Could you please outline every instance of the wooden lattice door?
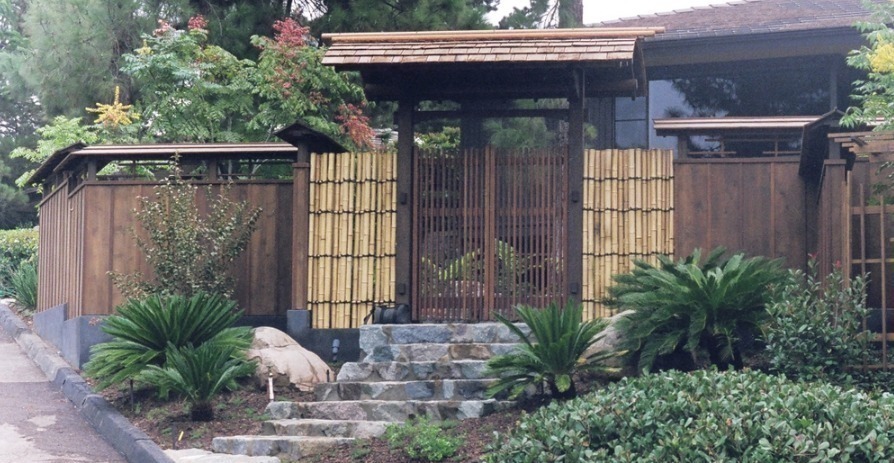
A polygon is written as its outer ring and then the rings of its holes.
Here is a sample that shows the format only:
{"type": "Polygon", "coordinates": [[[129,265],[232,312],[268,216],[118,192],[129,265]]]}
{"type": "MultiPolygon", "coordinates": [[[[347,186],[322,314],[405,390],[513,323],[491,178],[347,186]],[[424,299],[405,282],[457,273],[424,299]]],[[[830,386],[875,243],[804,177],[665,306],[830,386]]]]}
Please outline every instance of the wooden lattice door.
{"type": "Polygon", "coordinates": [[[566,295],[564,281],[567,204],[567,148],[501,150],[492,148],[457,151],[419,151],[415,156],[413,249],[414,285],[412,304],[415,319],[423,321],[480,321],[493,319],[494,310],[512,318],[514,305],[523,304],[541,307],[552,301],[562,302],[566,295]]]}

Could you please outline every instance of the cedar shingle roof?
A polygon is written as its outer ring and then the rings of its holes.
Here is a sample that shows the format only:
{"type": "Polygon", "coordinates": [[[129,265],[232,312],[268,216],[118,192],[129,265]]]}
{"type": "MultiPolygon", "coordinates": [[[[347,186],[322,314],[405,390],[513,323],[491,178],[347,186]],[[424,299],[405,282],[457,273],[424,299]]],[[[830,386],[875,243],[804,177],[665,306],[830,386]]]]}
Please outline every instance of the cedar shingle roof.
{"type": "Polygon", "coordinates": [[[461,31],[414,33],[326,34],[322,38],[330,45],[323,60],[323,64],[348,68],[370,65],[465,63],[533,63],[592,62],[626,60],[632,59],[638,38],[654,36],[661,28],[608,29],[530,30],[502,31],[461,31]]]}
{"type": "Polygon", "coordinates": [[[613,27],[666,27],[666,32],[649,40],[664,41],[712,37],[800,31],[835,28],[851,28],[856,21],[868,19],[869,14],[862,4],[862,0],[741,0],[705,7],[701,7],[603,22],[598,26],[613,27]]]}

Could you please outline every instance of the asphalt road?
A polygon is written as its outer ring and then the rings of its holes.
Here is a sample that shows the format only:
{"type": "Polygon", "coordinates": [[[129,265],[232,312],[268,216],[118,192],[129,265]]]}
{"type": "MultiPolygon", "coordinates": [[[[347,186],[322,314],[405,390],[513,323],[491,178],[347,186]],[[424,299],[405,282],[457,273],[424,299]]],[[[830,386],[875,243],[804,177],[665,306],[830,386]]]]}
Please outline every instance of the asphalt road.
{"type": "Polygon", "coordinates": [[[58,390],[54,387],[7,333],[0,328],[0,463],[41,463],[86,462],[96,463],[125,462],[124,458],[108,444],[86,423],[72,403],[58,390]]]}

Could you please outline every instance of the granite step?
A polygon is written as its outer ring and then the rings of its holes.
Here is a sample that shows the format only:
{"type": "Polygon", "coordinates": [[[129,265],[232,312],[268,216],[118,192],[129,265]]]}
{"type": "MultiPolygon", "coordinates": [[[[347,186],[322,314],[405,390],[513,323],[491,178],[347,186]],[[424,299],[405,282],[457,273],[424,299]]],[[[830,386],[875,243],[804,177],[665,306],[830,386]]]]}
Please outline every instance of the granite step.
{"type": "Polygon", "coordinates": [[[177,450],[169,449],[163,452],[176,463],[281,463],[280,459],[274,456],[257,456],[233,455],[209,452],[201,449],[190,448],[177,450]]]}
{"type": "Polygon", "coordinates": [[[518,347],[518,343],[411,343],[406,344],[398,344],[384,345],[373,348],[362,361],[367,362],[386,362],[390,361],[405,362],[445,362],[457,360],[486,360],[494,356],[511,353],[518,347]]]}
{"type": "Polygon", "coordinates": [[[393,422],[381,421],[311,419],[281,419],[265,421],[262,425],[262,435],[295,436],[334,437],[368,438],[381,436],[385,431],[388,425],[394,424],[393,422]]]}
{"type": "Polygon", "coordinates": [[[266,413],[274,419],[302,418],[307,419],[355,420],[402,422],[418,416],[426,416],[434,420],[460,420],[484,416],[513,406],[514,402],[490,399],[486,400],[444,400],[422,401],[415,400],[403,401],[359,400],[316,402],[274,402],[268,405],[266,413]]]}
{"type": "Polygon", "coordinates": [[[474,400],[486,399],[485,393],[488,386],[497,380],[492,379],[457,380],[446,380],[391,381],[373,382],[348,382],[326,383],[317,384],[314,389],[315,400],[319,402],[327,401],[360,400],[474,400]]]}
{"type": "Polygon", "coordinates": [[[481,379],[486,377],[486,360],[454,360],[447,362],[430,361],[426,362],[353,362],[345,363],[340,369],[336,381],[345,382],[402,381],[445,379],[481,379]]]}
{"type": "MultiPolygon", "coordinates": [[[[461,323],[443,324],[374,325],[364,325],[359,328],[359,335],[360,349],[367,354],[372,352],[374,348],[387,345],[404,344],[429,344],[472,343],[480,344],[493,343],[515,343],[519,341],[518,337],[507,327],[501,323],[477,323],[471,324],[461,323]]],[[[524,332],[529,334],[529,328],[523,324],[515,325],[524,332]]]]}
{"type": "Polygon", "coordinates": [[[329,451],[335,447],[347,445],[356,440],[352,438],[336,437],[280,436],[257,436],[243,435],[241,436],[215,437],[212,441],[211,447],[213,452],[234,455],[261,456],[274,456],[294,460],[298,460],[322,454],[329,451]]]}

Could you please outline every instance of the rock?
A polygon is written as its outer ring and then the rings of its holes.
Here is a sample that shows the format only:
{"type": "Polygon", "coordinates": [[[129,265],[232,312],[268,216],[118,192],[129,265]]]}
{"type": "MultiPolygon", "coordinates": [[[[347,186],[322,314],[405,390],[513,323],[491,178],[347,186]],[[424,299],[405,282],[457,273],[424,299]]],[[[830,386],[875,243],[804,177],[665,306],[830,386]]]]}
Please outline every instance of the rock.
{"type": "MultiPolygon", "coordinates": [[[[609,322],[605,329],[597,336],[603,336],[599,340],[588,348],[584,353],[584,357],[588,357],[595,354],[603,352],[615,351],[619,349],[623,343],[623,338],[617,326],[619,320],[633,313],[632,309],[616,314],[609,318],[609,322]]],[[[635,374],[634,369],[626,364],[623,357],[617,357],[607,360],[605,365],[622,369],[617,375],[611,375],[614,377],[620,377],[629,376],[635,374]]]]}
{"type": "Polygon", "coordinates": [[[311,351],[305,349],[284,332],[270,327],[258,327],[253,330],[254,338],[247,354],[248,358],[256,360],[258,364],[255,374],[259,387],[266,389],[268,381],[268,372],[273,374],[274,389],[280,391],[291,387],[303,391],[312,391],[314,384],[327,381],[327,372],[330,368],[321,358],[311,351]]]}

